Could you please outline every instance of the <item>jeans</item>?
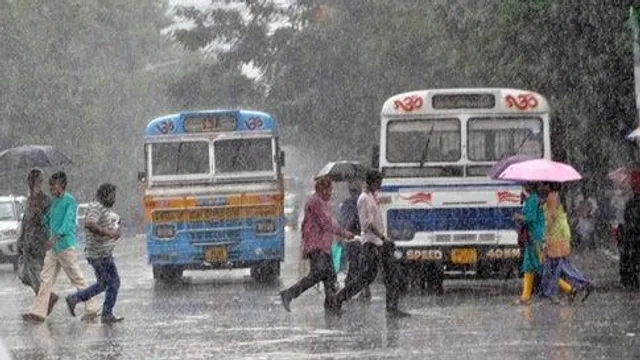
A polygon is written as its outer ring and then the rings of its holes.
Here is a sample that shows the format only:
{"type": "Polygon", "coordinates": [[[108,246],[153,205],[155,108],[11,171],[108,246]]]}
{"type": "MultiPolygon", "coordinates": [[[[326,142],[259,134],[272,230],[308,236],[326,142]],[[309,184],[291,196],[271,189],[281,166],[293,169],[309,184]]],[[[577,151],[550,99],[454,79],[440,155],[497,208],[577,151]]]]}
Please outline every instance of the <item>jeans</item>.
{"type": "Polygon", "coordinates": [[[102,310],[102,317],[113,315],[113,311],[117,298],[120,285],[120,280],[113,256],[109,255],[101,258],[88,258],[87,260],[94,270],[97,281],[98,282],[85,289],[77,292],[71,298],[78,302],[85,302],[103,292],[106,292],[102,310]]]}

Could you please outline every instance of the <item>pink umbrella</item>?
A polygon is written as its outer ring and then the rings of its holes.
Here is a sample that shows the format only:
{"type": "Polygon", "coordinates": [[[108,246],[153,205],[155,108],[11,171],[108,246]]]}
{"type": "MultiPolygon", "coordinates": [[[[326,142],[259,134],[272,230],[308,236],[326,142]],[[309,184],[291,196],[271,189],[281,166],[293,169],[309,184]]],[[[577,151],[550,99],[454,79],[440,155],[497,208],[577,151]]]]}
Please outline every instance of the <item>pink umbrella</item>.
{"type": "Polygon", "coordinates": [[[535,159],[510,165],[497,177],[501,180],[505,180],[525,182],[563,182],[576,181],[582,179],[582,176],[570,165],[545,159],[535,159]]]}
{"type": "Polygon", "coordinates": [[[513,155],[515,156],[510,156],[500,160],[497,162],[488,170],[487,175],[493,180],[498,180],[499,175],[507,168],[511,165],[521,162],[530,160],[535,159],[535,157],[524,155],[513,155]]]}

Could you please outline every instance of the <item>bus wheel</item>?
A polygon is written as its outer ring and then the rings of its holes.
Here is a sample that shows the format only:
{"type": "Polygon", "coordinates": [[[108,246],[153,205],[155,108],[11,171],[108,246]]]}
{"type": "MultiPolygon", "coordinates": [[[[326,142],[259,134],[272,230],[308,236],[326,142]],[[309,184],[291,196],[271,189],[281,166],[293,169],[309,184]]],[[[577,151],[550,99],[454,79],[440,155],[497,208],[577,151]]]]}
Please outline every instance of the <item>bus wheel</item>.
{"type": "Polygon", "coordinates": [[[178,266],[159,266],[153,265],[153,275],[154,279],[169,283],[178,281],[182,276],[183,272],[183,268],[178,266]]]}
{"type": "Polygon", "coordinates": [[[273,261],[264,261],[257,264],[251,267],[250,273],[252,278],[256,281],[260,283],[265,283],[275,281],[280,275],[280,261],[277,260],[273,261]]]}
{"type": "Polygon", "coordinates": [[[444,292],[443,286],[444,278],[444,270],[441,264],[429,264],[426,268],[427,288],[428,292],[432,292],[438,295],[442,295],[444,292]]]}

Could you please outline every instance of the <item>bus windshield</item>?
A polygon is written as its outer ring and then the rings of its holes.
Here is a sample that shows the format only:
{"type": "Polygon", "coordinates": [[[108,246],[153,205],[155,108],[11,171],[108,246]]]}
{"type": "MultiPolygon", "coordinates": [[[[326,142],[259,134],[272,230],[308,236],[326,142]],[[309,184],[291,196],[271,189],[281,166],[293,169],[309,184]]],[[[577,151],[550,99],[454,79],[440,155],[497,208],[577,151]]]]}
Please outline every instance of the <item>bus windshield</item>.
{"type": "Polygon", "coordinates": [[[472,161],[496,161],[502,158],[514,155],[526,155],[534,157],[542,157],[543,151],[542,120],[537,117],[471,117],[468,122],[468,158],[472,161]]]}
{"type": "Polygon", "coordinates": [[[461,156],[461,139],[460,120],[456,118],[442,118],[440,119],[421,119],[399,120],[390,121],[387,128],[387,152],[386,156],[389,162],[400,163],[419,162],[457,162],[461,156]]]}
{"type": "Polygon", "coordinates": [[[274,171],[273,143],[272,138],[250,138],[246,139],[223,139],[214,141],[215,167],[216,174],[230,173],[251,172],[269,172],[274,171]]]}
{"type": "Polygon", "coordinates": [[[210,174],[209,151],[209,142],[205,141],[189,141],[187,142],[178,142],[154,143],[151,145],[152,151],[152,175],[156,176],[161,175],[210,174]]]}

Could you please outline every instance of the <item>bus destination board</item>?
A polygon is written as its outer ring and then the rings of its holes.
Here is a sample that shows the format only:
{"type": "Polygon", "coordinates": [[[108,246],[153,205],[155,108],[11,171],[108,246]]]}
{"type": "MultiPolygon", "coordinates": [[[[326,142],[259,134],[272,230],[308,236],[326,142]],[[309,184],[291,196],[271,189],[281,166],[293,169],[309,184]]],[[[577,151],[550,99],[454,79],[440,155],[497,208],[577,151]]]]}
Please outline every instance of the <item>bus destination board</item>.
{"type": "Polygon", "coordinates": [[[194,115],[190,115],[184,119],[184,129],[185,133],[203,133],[223,131],[231,131],[235,130],[237,126],[236,119],[234,116],[227,114],[196,114],[194,115]]]}
{"type": "Polygon", "coordinates": [[[491,94],[440,94],[432,96],[432,108],[438,110],[463,109],[490,109],[495,107],[496,103],[495,96],[491,94]]]}

